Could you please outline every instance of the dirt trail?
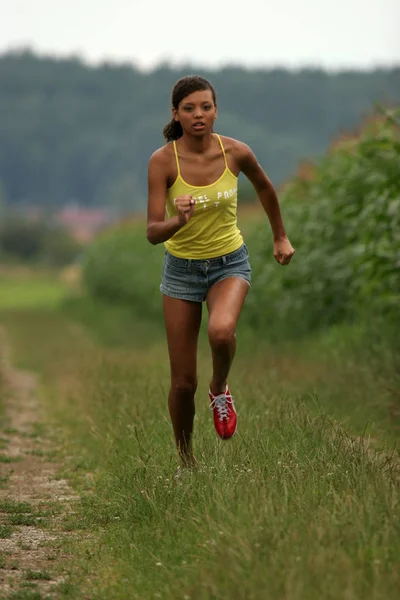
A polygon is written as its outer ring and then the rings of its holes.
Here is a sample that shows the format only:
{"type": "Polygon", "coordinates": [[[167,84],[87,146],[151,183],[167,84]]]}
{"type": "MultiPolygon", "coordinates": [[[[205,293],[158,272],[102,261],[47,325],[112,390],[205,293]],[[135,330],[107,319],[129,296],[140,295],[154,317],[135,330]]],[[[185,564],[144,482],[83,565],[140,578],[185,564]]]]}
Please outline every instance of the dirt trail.
{"type": "Polygon", "coordinates": [[[63,531],[63,522],[74,510],[74,505],[78,498],[65,480],[56,477],[61,465],[51,459],[54,446],[43,432],[43,415],[36,396],[37,382],[34,375],[13,369],[10,363],[4,333],[0,329],[0,394],[5,413],[2,419],[3,424],[0,434],[0,598],[19,597],[12,594],[22,590],[39,592],[42,598],[55,598],[58,585],[64,581],[66,576],[64,561],[66,555],[62,544],[71,533],[63,531]]]}

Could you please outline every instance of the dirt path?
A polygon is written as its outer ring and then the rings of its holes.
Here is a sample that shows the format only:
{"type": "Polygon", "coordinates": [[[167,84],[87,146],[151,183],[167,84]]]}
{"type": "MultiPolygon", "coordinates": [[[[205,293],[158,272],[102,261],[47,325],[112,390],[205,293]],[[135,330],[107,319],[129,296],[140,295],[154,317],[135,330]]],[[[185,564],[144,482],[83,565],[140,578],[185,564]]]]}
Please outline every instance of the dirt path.
{"type": "Polygon", "coordinates": [[[66,481],[57,477],[61,464],[51,459],[54,454],[54,444],[43,431],[43,415],[36,397],[37,383],[34,375],[13,369],[10,364],[3,332],[0,330],[0,394],[5,414],[1,417],[0,440],[0,598],[28,598],[30,593],[36,598],[56,598],[59,587],[66,580],[66,571],[64,543],[73,534],[66,532],[64,522],[74,511],[74,505],[78,498],[71,489],[66,481]]]}

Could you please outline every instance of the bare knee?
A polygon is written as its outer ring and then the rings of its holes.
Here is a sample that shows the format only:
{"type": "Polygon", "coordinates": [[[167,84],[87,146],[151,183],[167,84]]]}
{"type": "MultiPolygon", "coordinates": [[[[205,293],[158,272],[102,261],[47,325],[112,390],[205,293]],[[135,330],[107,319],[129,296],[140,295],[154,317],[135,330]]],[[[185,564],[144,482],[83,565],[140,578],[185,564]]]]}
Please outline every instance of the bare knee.
{"type": "Polygon", "coordinates": [[[228,346],[234,341],[235,335],[235,325],[227,321],[209,325],[208,332],[209,339],[211,346],[216,347],[224,346],[228,346]]]}
{"type": "Polygon", "coordinates": [[[175,394],[180,397],[187,398],[193,398],[195,394],[197,387],[197,378],[193,376],[185,376],[179,375],[177,376],[172,376],[171,387],[171,391],[175,394]]]}

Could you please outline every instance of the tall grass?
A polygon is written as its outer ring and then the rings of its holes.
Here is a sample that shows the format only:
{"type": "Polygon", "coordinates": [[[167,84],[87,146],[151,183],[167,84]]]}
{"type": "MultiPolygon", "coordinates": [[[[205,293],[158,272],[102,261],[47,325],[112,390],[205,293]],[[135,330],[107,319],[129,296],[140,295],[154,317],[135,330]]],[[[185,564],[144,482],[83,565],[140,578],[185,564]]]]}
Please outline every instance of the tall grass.
{"type": "MultiPolygon", "coordinates": [[[[86,573],[79,590],[71,591],[69,597],[80,598],[88,596],[106,600],[165,598],[271,600],[355,599],[395,600],[400,589],[399,464],[395,454],[374,452],[368,445],[368,436],[352,438],[341,425],[321,410],[311,410],[306,400],[309,394],[319,403],[318,364],[304,354],[263,353],[254,357],[239,352],[233,376],[239,414],[239,432],[229,444],[217,440],[207,406],[207,377],[210,366],[209,356],[201,350],[199,366],[200,378],[195,425],[195,451],[200,464],[200,470],[175,479],[176,457],[166,403],[169,376],[165,345],[162,339],[146,350],[137,345],[109,348],[94,343],[76,325],[54,313],[8,314],[8,327],[13,346],[25,366],[41,369],[47,409],[59,425],[56,438],[64,443],[66,455],[70,457],[67,471],[83,494],[81,509],[68,527],[81,532],[81,543],[73,549],[78,552],[79,572],[86,573]],[[41,345],[34,343],[40,333],[41,345]],[[90,534],[87,544],[85,530],[90,534]]],[[[349,380],[341,392],[349,402],[360,382],[349,380]]]]}

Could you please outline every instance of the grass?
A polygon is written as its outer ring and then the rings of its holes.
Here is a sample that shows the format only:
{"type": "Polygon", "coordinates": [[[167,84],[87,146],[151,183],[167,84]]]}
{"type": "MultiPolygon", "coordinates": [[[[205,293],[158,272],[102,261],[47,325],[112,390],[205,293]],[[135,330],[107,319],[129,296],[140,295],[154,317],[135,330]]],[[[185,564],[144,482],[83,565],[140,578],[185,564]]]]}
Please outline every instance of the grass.
{"type": "Polygon", "coordinates": [[[23,460],[23,457],[21,456],[11,456],[0,454],[0,463],[4,463],[8,464],[14,462],[19,462],[23,460]]]}
{"type": "Polygon", "coordinates": [[[0,537],[10,537],[15,530],[15,526],[36,527],[46,527],[48,521],[47,517],[55,513],[54,508],[50,505],[43,504],[34,509],[29,503],[16,501],[10,498],[4,498],[0,500],[0,517],[2,521],[2,525],[3,529],[0,528],[0,537]]]}
{"type": "Polygon", "coordinates": [[[0,489],[4,488],[7,484],[9,480],[10,476],[10,473],[5,474],[7,475],[0,475],[0,489]]]}
{"type": "Polygon", "coordinates": [[[53,578],[46,572],[38,571],[28,569],[24,575],[24,576],[26,580],[35,581],[39,580],[44,581],[49,581],[53,578]]]}
{"type": "Polygon", "coordinates": [[[12,427],[7,427],[9,426],[2,428],[2,432],[5,434],[10,435],[18,434],[19,432],[18,430],[12,427]]]}
{"type": "Polygon", "coordinates": [[[164,338],[144,349],[125,345],[101,346],[66,317],[37,312],[8,315],[8,328],[15,352],[24,365],[41,370],[47,409],[64,429],[63,445],[70,458],[65,470],[82,494],[81,508],[62,525],[82,537],[73,552],[78,553],[82,578],[80,591],[71,591],[70,598],[81,598],[89,590],[98,598],[122,600],[130,589],[132,598],[216,598],[312,600],[346,598],[392,599],[398,597],[400,557],[398,463],[382,433],[384,418],[374,432],[386,451],[376,453],[367,446],[372,424],[364,437],[354,437],[326,410],[340,394],[349,408],[349,427],[355,430],[369,422],[368,386],[372,397],[382,392],[380,378],[369,378],[358,392],[363,377],[351,375],[325,351],[326,362],[315,359],[316,349],[260,349],[256,352],[240,344],[233,379],[239,411],[239,431],[235,439],[225,444],[216,439],[206,401],[210,361],[202,339],[199,363],[200,382],[197,405],[195,448],[201,469],[175,480],[176,462],[166,402],[169,378],[164,338]],[[354,395],[358,402],[362,392],[366,400],[363,423],[359,409],[351,410],[354,395]],[[40,346],[34,342],[42,331],[40,346]],[[90,486],[85,475],[90,471],[90,486]]]}
{"type": "Polygon", "coordinates": [[[0,512],[11,514],[27,514],[34,512],[33,507],[29,503],[25,502],[19,502],[9,498],[4,498],[0,500],[0,512]]]}
{"type": "Polygon", "coordinates": [[[0,523],[0,539],[5,539],[10,538],[13,532],[13,528],[8,525],[4,525],[0,523]]]}
{"type": "Polygon", "coordinates": [[[68,287],[54,274],[45,273],[45,274],[26,275],[25,273],[21,276],[19,272],[13,273],[8,274],[0,274],[0,310],[32,308],[31,307],[52,309],[59,305],[68,291],[68,287]]]}
{"type": "Polygon", "coordinates": [[[13,526],[33,526],[37,525],[37,520],[34,516],[30,515],[26,515],[18,514],[16,515],[10,515],[8,518],[8,523],[13,526]]]}
{"type": "MultiPolygon", "coordinates": [[[[100,335],[90,335],[96,328],[96,311],[90,316],[89,331],[80,326],[70,313],[32,309],[6,312],[7,331],[18,364],[41,372],[43,407],[57,426],[57,443],[64,448],[64,473],[82,495],[76,514],[69,515],[60,526],[75,534],[68,542],[74,585],[64,584],[64,597],[116,600],[150,598],[204,600],[338,600],[395,600],[400,588],[400,522],[399,457],[390,448],[398,433],[396,420],[388,408],[392,401],[389,363],[370,361],[356,343],[357,332],[343,329],[294,345],[256,346],[243,329],[238,332],[239,343],[232,383],[239,411],[239,430],[232,442],[224,443],[215,437],[206,401],[210,360],[203,328],[199,358],[199,385],[195,426],[195,449],[200,468],[175,479],[177,462],[166,403],[169,381],[166,344],[162,333],[151,327],[150,341],[142,346],[146,324],[141,322],[135,337],[135,320],[130,321],[132,336],[118,335],[122,323],[115,314],[100,335]]],[[[33,514],[25,506],[4,503],[2,511],[15,517],[33,514]]],[[[79,314],[79,324],[85,321],[85,315],[79,314]]]]}
{"type": "Polygon", "coordinates": [[[11,593],[7,598],[7,600],[51,600],[53,596],[43,596],[40,591],[32,590],[28,590],[22,589],[11,593]]]}

